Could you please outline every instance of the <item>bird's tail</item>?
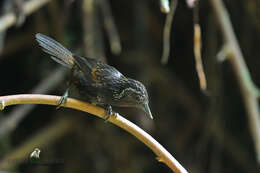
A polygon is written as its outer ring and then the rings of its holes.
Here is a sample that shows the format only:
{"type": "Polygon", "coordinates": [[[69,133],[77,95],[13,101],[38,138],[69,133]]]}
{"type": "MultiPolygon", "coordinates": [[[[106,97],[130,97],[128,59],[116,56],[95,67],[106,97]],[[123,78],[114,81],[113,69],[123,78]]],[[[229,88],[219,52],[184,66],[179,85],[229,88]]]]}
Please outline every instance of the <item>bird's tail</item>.
{"type": "Polygon", "coordinates": [[[51,55],[51,58],[62,65],[67,66],[65,67],[71,68],[73,67],[75,62],[73,56],[72,52],[71,52],[59,43],[51,38],[45,35],[38,33],[35,37],[40,46],[42,47],[43,51],[51,55]]]}

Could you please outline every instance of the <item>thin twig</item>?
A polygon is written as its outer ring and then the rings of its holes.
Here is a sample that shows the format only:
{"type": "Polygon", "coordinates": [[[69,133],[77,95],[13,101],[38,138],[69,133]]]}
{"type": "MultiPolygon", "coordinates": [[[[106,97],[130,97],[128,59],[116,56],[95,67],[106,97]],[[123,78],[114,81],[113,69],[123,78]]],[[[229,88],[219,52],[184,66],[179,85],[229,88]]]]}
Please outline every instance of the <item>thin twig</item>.
{"type": "Polygon", "coordinates": [[[196,68],[200,83],[200,86],[201,90],[205,91],[207,88],[207,84],[206,77],[204,72],[202,60],[201,55],[201,34],[200,25],[198,24],[194,24],[194,55],[196,64],[196,68]]]}
{"type": "MultiPolygon", "coordinates": [[[[24,15],[29,15],[40,8],[41,7],[50,1],[51,0],[29,0],[31,1],[26,1],[23,5],[23,12],[26,14],[24,15]]],[[[4,15],[4,16],[0,18],[0,32],[2,32],[9,28],[10,27],[16,24],[17,20],[17,18],[14,12],[10,12],[4,15]]]]}
{"type": "Polygon", "coordinates": [[[178,2],[178,0],[172,0],[170,6],[170,13],[167,14],[166,21],[164,28],[163,35],[163,51],[161,61],[162,64],[167,64],[169,58],[170,48],[170,39],[171,41],[170,36],[171,28],[173,20],[173,19],[176,9],[178,2]]]}
{"type": "Polygon", "coordinates": [[[103,33],[99,25],[99,19],[100,21],[97,11],[97,1],[93,0],[83,0],[82,11],[84,16],[82,19],[83,26],[84,32],[83,31],[84,49],[84,55],[88,57],[101,59],[102,61],[106,61],[105,54],[104,55],[103,37],[103,33]]]}
{"type": "Polygon", "coordinates": [[[200,87],[202,91],[205,91],[207,89],[207,85],[206,76],[204,70],[202,61],[202,57],[201,53],[202,47],[201,30],[199,22],[199,5],[198,0],[196,2],[196,4],[193,9],[193,13],[194,29],[194,55],[196,64],[196,68],[200,83],[200,87]]]}
{"type": "Polygon", "coordinates": [[[244,60],[244,58],[240,48],[236,37],[226,8],[221,0],[212,0],[210,1],[220,25],[221,30],[226,43],[225,43],[229,48],[230,56],[229,54],[228,60],[230,61],[238,80],[242,95],[244,99],[246,109],[248,114],[248,118],[249,126],[254,141],[257,158],[260,163],[260,121],[258,99],[260,91],[255,85],[252,80],[248,69],[244,60]]]}
{"type": "MultiPolygon", "coordinates": [[[[132,134],[146,145],[156,154],[159,161],[165,163],[170,169],[176,173],[185,173],[187,172],[173,156],[161,145],[157,141],[144,131],[136,125],[121,116],[118,114],[110,117],[108,121],[122,128],[132,134]]],[[[0,109],[4,109],[7,106],[19,104],[41,104],[54,105],[56,106],[61,97],[57,96],[46,95],[28,94],[24,94],[22,95],[18,95],[4,96],[0,97],[0,109]]],[[[105,119],[106,115],[106,110],[88,103],[69,98],[67,101],[66,106],[63,107],[71,108],[83,111],[97,116],[101,118],[105,119]]]]}
{"type": "Polygon", "coordinates": [[[99,4],[101,8],[101,10],[103,17],[104,25],[106,32],[107,32],[110,44],[110,48],[112,53],[117,55],[121,53],[121,47],[120,38],[116,27],[109,2],[106,0],[99,0],[99,4]]]}

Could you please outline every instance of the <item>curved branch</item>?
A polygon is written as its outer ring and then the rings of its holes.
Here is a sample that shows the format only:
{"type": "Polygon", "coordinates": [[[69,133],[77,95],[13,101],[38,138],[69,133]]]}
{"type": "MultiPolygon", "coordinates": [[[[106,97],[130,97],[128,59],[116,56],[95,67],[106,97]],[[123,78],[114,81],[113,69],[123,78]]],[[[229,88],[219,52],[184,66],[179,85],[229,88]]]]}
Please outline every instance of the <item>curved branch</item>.
{"type": "MultiPolygon", "coordinates": [[[[144,131],[136,125],[119,115],[115,115],[110,117],[108,121],[122,128],[132,134],[146,145],[157,155],[158,161],[163,162],[173,171],[176,173],[188,173],[177,160],[161,145],[157,141],[144,131]]],[[[60,100],[60,96],[43,95],[37,94],[23,94],[19,95],[1,96],[0,99],[0,110],[3,110],[7,106],[19,104],[38,104],[57,105],[58,101],[60,100]]],[[[83,111],[97,116],[101,118],[105,119],[106,114],[105,110],[101,108],[88,103],[84,102],[74,99],[68,98],[67,102],[65,106],[63,104],[63,107],[71,108],[83,111]]]]}

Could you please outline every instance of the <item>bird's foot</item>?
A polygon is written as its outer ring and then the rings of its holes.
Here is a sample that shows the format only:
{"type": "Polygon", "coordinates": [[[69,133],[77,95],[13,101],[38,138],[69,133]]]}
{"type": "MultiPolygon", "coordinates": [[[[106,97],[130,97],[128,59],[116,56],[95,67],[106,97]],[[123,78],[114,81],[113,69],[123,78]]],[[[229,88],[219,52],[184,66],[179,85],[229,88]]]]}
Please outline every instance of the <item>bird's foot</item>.
{"type": "Polygon", "coordinates": [[[106,111],[105,122],[107,122],[110,118],[112,116],[116,116],[119,114],[115,112],[114,113],[111,106],[110,105],[106,107],[106,111]]]}
{"type": "Polygon", "coordinates": [[[56,109],[59,109],[60,108],[62,104],[66,105],[68,97],[69,88],[68,88],[63,95],[59,101],[57,105],[56,109]]]}

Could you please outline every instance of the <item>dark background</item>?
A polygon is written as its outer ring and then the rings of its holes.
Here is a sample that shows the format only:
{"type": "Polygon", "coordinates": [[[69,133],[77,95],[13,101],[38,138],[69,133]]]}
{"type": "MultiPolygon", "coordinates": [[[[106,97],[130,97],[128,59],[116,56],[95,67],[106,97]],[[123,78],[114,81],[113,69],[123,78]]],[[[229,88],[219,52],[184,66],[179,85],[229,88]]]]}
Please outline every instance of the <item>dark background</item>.
{"type": "MultiPolygon", "coordinates": [[[[132,108],[113,108],[119,113],[139,126],[150,134],[170,152],[189,172],[258,172],[260,169],[257,163],[254,145],[243,100],[236,77],[229,62],[218,62],[216,56],[223,44],[222,34],[209,1],[201,1],[199,5],[199,21],[202,32],[202,57],[208,88],[206,92],[201,92],[196,71],[193,50],[193,10],[189,8],[184,0],[179,0],[171,32],[171,50],[168,64],[162,66],[161,62],[163,29],[166,15],[160,11],[159,1],[140,0],[126,1],[115,0],[106,2],[111,8],[112,15],[121,40],[122,48],[121,54],[113,53],[110,48],[108,33],[104,26],[107,18],[102,12],[102,4],[106,0],[80,0],[70,1],[54,0],[27,17],[24,23],[19,27],[13,26],[6,31],[0,58],[0,96],[8,95],[30,93],[37,87],[48,85],[35,93],[62,95],[66,88],[66,79],[67,71],[42,52],[34,38],[36,33],[43,33],[54,38],[77,54],[97,58],[102,58],[127,76],[141,81],[147,88],[150,98],[150,107],[154,117],[153,122],[143,112],[132,108]],[[50,87],[48,81],[41,82],[47,78],[57,83],[50,87]],[[61,75],[55,79],[57,72],[61,75]]],[[[38,105],[25,113],[21,113],[27,108],[17,106],[7,107],[0,115],[0,162],[9,156],[16,156],[21,160],[29,158],[29,154],[37,147],[41,150],[40,159],[50,161],[50,165],[32,166],[26,160],[19,163],[10,161],[8,167],[10,172],[124,172],[172,172],[169,168],[156,160],[153,152],[137,139],[121,129],[96,117],[86,113],[63,108],[56,110],[54,106],[38,105]],[[9,124],[3,122],[16,116],[9,124]]],[[[252,77],[256,85],[260,86],[260,53],[259,49],[260,35],[260,25],[259,0],[241,0],[233,1],[225,0],[225,4],[228,10],[238,40],[252,77]]],[[[77,92],[71,92],[70,97],[78,98],[77,92]]],[[[2,8],[1,14],[5,14],[2,8]]]]}

